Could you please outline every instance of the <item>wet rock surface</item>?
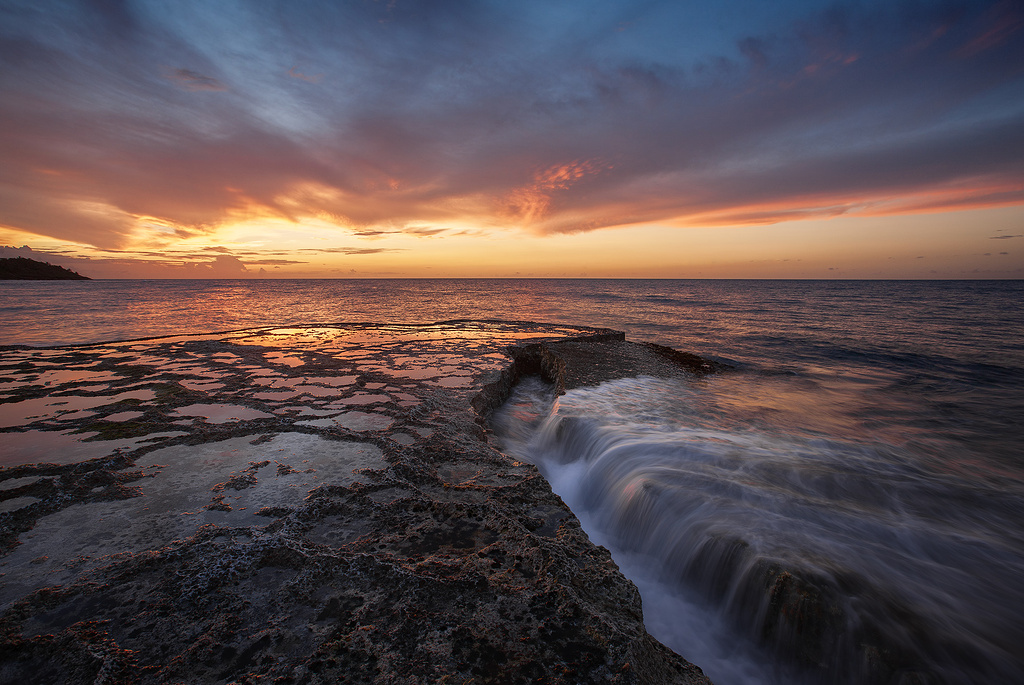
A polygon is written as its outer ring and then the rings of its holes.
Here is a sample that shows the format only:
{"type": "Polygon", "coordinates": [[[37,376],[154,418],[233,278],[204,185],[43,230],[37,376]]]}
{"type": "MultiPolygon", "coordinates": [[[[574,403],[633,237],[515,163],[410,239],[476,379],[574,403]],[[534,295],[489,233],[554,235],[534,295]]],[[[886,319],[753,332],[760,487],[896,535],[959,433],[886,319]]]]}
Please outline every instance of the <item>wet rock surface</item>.
{"type": "Polygon", "coordinates": [[[523,375],[538,375],[561,388],[627,375],[707,372],[706,362],[628,341],[614,331],[520,323],[463,321],[424,326],[303,326],[55,349],[2,348],[0,357],[0,682],[43,683],[275,682],[486,683],[548,682],[706,683],[701,672],[645,633],[636,588],[620,574],[606,549],[592,545],[575,518],[535,469],[496,450],[485,419],[523,375]]]}

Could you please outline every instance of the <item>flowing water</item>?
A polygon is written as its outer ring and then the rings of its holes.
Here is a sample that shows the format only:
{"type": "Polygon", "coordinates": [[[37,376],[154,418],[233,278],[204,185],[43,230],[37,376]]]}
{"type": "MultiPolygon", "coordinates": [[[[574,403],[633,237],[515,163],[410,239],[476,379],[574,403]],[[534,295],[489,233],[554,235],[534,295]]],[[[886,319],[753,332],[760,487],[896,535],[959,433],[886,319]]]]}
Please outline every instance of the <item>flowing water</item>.
{"type": "Polygon", "coordinates": [[[606,546],[642,591],[647,628],[659,639],[705,669],[716,683],[1010,683],[1024,675],[1024,385],[1023,282],[476,280],[368,281],[111,281],[4,284],[0,296],[0,344],[66,344],[294,323],[361,321],[410,323],[467,318],[493,318],[604,326],[626,331],[630,339],[656,342],[732,364],[734,371],[703,379],[625,378],[555,397],[540,382],[524,382],[493,422],[505,450],[537,464],[595,541],[606,546]]]}
{"type": "MultiPolygon", "coordinates": [[[[637,377],[572,391],[558,399],[537,381],[522,385],[496,421],[508,451],[537,465],[597,542],[611,548],[622,569],[642,587],[646,624],[656,637],[703,667],[719,683],[812,681],[826,683],[900,682],[897,674],[915,671],[941,676],[940,682],[1011,682],[1021,667],[1024,549],[1021,521],[1024,494],[1019,477],[1010,480],[960,453],[957,442],[938,436],[894,441],[866,428],[824,432],[818,419],[801,426],[784,419],[788,408],[771,407],[771,400],[737,396],[748,388],[730,378],[686,382],[637,377]]],[[[760,390],[769,394],[773,383],[762,381],[760,390]]]]}

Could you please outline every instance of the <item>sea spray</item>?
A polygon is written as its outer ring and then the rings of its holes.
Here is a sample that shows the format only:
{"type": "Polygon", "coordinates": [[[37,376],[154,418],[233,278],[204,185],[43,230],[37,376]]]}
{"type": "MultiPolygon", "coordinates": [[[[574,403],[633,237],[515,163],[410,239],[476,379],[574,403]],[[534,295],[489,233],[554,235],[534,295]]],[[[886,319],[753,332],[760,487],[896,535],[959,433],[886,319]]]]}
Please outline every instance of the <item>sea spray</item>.
{"type": "Polygon", "coordinates": [[[1024,549],[1018,534],[1022,504],[1019,488],[1001,488],[981,479],[969,483],[929,467],[931,460],[906,446],[838,430],[831,434],[763,421],[748,429],[715,410],[730,401],[715,383],[641,378],[614,381],[595,388],[577,389],[558,399],[540,382],[524,382],[493,421],[506,450],[537,465],[578,517],[594,540],[609,547],[623,570],[637,581],[643,595],[648,628],[658,638],[704,668],[716,683],[813,682],[817,683],[1006,682],[1021,671],[1017,645],[1024,643],[1020,617],[1024,602],[1017,578],[1024,577],[1024,549]]]}

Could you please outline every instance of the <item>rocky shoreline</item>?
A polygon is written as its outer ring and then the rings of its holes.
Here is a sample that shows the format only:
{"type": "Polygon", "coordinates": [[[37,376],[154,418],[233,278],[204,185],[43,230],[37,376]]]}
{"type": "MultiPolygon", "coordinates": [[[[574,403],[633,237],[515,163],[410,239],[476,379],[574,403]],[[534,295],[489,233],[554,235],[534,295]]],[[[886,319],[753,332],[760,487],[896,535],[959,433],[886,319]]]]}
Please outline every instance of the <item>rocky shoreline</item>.
{"type": "Polygon", "coordinates": [[[645,633],[639,595],[602,547],[594,546],[536,468],[502,454],[491,442],[486,419],[524,375],[538,375],[562,389],[630,375],[702,374],[718,370],[713,363],[665,348],[629,342],[617,331],[512,322],[457,321],[425,326],[303,326],[53,349],[4,347],[0,439],[0,681],[27,683],[354,683],[708,683],[703,673],[645,633]]]}

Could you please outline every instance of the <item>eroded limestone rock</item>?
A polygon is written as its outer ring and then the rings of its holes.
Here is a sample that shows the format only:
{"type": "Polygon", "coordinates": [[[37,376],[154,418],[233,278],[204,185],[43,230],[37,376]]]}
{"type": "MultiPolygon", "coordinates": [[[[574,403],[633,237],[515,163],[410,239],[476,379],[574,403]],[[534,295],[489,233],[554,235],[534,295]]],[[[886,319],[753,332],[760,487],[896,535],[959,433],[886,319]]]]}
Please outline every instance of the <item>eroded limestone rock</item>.
{"type": "MultiPolygon", "coordinates": [[[[595,546],[534,467],[501,454],[489,441],[485,413],[502,402],[519,376],[536,372],[557,385],[586,377],[572,371],[574,353],[618,355],[621,373],[642,364],[674,363],[609,331],[500,322],[453,322],[431,326],[309,326],[48,350],[9,348],[0,352],[0,368],[15,381],[2,387],[3,438],[33,433],[0,454],[0,543],[0,681],[25,683],[316,682],[437,683],[707,683],[701,672],[645,633],[636,588],[620,574],[606,549],[595,546]],[[33,452],[22,446],[41,434],[33,452]]],[[[607,362],[594,377],[617,372],[607,362]]]]}

